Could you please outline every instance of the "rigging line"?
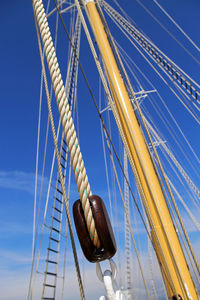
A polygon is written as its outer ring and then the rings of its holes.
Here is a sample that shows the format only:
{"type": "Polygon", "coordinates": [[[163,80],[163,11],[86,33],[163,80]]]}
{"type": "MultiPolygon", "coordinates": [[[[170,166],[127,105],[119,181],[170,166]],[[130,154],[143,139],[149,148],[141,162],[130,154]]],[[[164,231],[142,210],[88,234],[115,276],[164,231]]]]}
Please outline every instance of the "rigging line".
{"type": "MultiPolygon", "coordinates": [[[[64,300],[64,295],[65,281],[66,265],[66,260],[67,244],[67,227],[68,225],[66,221],[66,226],[65,241],[64,258],[63,275],[62,292],[62,300],[64,300]]],[[[70,160],[69,167],[68,184],[68,190],[67,199],[70,199],[71,183],[71,172],[72,174],[71,165],[72,167],[71,162],[70,160]]],[[[73,104],[74,106],[74,115],[75,113],[75,100],[73,104]]],[[[84,285],[83,283],[83,287],[84,289],[84,285]]],[[[64,133],[63,134],[64,136],[64,133]]],[[[82,280],[83,282],[83,279],[82,280]]]]}
{"type": "Polygon", "coordinates": [[[158,300],[157,290],[156,289],[154,277],[153,266],[153,262],[152,251],[151,244],[149,240],[149,239],[147,240],[148,246],[148,250],[149,266],[150,278],[152,291],[153,299],[158,300]]]}
{"type": "MultiPolygon", "coordinates": [[[[41,112],[42,94],[42,90],[40,90],[40,96],[39,109],[38,128],[37,143],[36,162],[35,179],[35,183],[34,200],[34,204],[33,223],[33,231],[32,250],[32,258],[31,273],[29,282],[28,295],[28,300],[30,296],[30,294],[32,279],[33,269],[35,253],[35,247],[36,243],[35,238],[36,231],[35,233],[36,217],[36,204],[37,192],[38,174],[38,169],[39,153],[40,135],[40,130],[41,112]]],[[[41,84],[42,86],[43,77],[42,73],[41,76],[41,84]]]]}
{"type": "MultiPolygon", "coordinates": [[[[127,33],[131,35],[129,30],[131,30],[134,35],[142,41],[145,41],[150,46],[153,51],[157,50],[160,58],[163,59],[163,56],[166,61],[165,63],[167,63],[168,60],[171,64],[171,68],[173,65],[173,69],[174,67],[181,73],[190,81],[199,88],[200,88],[200,85],[195,81],[186,73],[173,61],[164,53],[158,48],[156,44],[155,44],[145,35],[140,31],[134,27],[134,25],[128,22],[128,20],[123,17],[114,9],[107,3],[104,0],[104,7],[105,11],[111,15],[124,29],[127,33]],[[120,22],[119,20],[120,18],[120,22]]],[[[137,42],[139,43],[140,42],[136,39],[137,42]]],[[[147,50],[144,46],[145,51],[147,50]]],[[[148,52],[147,52],[148,54],[150,53],[148,52]]],[[[175,69],[173,70],[176,71],[175,69]]]]}
{"type": "Polygon", "coordinates": [[[73,235],[73,231],[71,221],[70,215],[69,211],[67,198],[65,188],[60,161],[59,153],[58,149],[56,136],[55,131],[54,122],[52,113],[50,100],[46,75],[46,74],[43,57],[42,54],[42,49],[40,39],[38,26],[37,24],[35,11],[34,9],[35,26],[36,24],[37,35],[39,48],[41,61],[43,73],[44,77],[45,87],[47,98],[49,113],[51,124],[53,137],[54,141],[56,156],[58,164],[58,168],[63,194],[65,205],[70,234],[71,241],[72,245],[74,258],[75,262],[77,275],[78,279],[81,296],[82,299],[85,299],[84,292],[82,284],[81,276],[79,267],[75,244],[73,235]]]}
{"type": "MultiPolygon", "coordinates": [[[[192,181],[189,176],[175,157],[166,145],[162,143],[161,145],[173,162],[178,169],[180,173],[181,173],[183,177],[187,182],[189,186],[191,186],[196,195],[200,198],[200,191],[192,181]]],[[[162,141],[161,140],[159,136],[153,128],[146,118],[145,117],[145,121],[148,127],[152,132],[154,136],[155,136],[158,141],[162,141]]]]}
{"type": "Polygon", "coordinates": [[[174,35],[169,32],[171,31],[168,31],[166,27],[163,25],[162,24],[150,11],[140,0],[136,0],[140,6],[142,6],[145,11],[160,25],[162,29],[170,35],[176,42],[177,43],[181,46],[184,51],[193,58],[194,61],[195,59],[196,63],[200,64],[200,63],[190,52],[190,51],[185,48],[182,43],[177,40],[174,36],[174,35]]]}
{"type": "MultiPolygon", "coordinates": [[[[115,217],[114,221],[116,225],[117,237],[117,243],[120,244],[120,225],[119,227],[120,221],[120,211],[118,206],[117,191],[116,185],[116,181],[113,170],[111,160],[110,162],[110,166],[112,181],[113,196],[114,200],[114,205],[115,217]]],[[[118,266],[119,274],[119,285],[122,290],[123,286],[123,277],[122,264],[123,266],[122,258],[124,255],[123,251],[120,246],[119,248],[118,246],[117,257],[118,266]]],[[[118,133],[119,156],[120,155],[119,159],[121,160],[122,158],[123,144],[120,136],[118,133]]],[[[111,125],[110,114],[108,110],[107,112],[107,116],[109,127],[109,131],[111,139],[112,139],[112,130],[111,125]]],[[[107,101],[109,101],[108,100],[105,95],[105,91],[104,94],[104,95],[107,101]]]]}
{"type": "MultiPolygon", "coordinates": [[[[177,94],[174,90],[159,72],[148,59],[141,51],[133,41],[124,30],[125,29],[122,29],[112,16],[107,11],[107,13],[116,25],[124,34],[131,43],[138,51],[148,63],[151,67],[157,74],[177,98],[188,111],[196,121],[200,126],[200,121],[191,111],[183,101],[177,94]]],[[[173,83],[173,80],[169,77],[168,73],[167,75],[172,83],[173,83]]],[[[162,71],[166,72],[165,70],[162,71]]]]}
{"type": "MultiPolygon", "coordinates": [[[[146,35],[143,30],[141,30],[141,27],[139,30],[135,28],[139,28],[138,27],[138,24],[126,13],[116,0],[113,0],[114,2],[119,8],[124,16],[125,19],[129,24],[131,26],[137,31],[139,31],[140,30],[140,34],[144,36],[152,45],[153,43],[153,42],[149,40],[147,36],[146,35]],[[134,24],[135,24],[136,27],[134,27],[133,23],[134,24]]],[[[105,5],[109,7],[111,7],[106,1],[102,0],[100,0],[102,3],[102,5],[105,9],[105,5]]],[[[114,10],[113,6],[112,9],[114,10]]]]}
{"type": "MultiPolygon", "coordinates": [[[[152,266],[152,268],[150,264],[150,271],[152,287],[153,293],[155,293],[154,297],[153,298],[153,299],[157,299],[158,297],[157,298],[157,293],[154,280],[153,277],[153,259],[151,254],[152,266]]],[[[147,216],[144,205],[142,199],[139,194],[140,201],[142,208],[145,220],[146,220],[148,230],[150,233],[150,225],[149,225],[147,216]]],[[[166,287],[163,280],[163,276],[160,276],[162,282],[166,300],[168,300],[167,292],[166,291],[166,287]]],[[[152,245],[151,241],[148,236],[147,242],[148,244],[148,250],[151,249],[152,245]]],[[[160,273],[161,272],[161,268],[159,268],[160,273]]],[[[155,261],[158,263],[158,260],[155,261]]],[[[154,247],[153,248],[154,250],[154,247]]],[[[152,252],[151,253],[152,255],[152,252]]]]}
{"type": "MultiPolygon", "coordinates": [[[[72,57],[73,49],[70,47],[68,51],[69,52],[68,55],[69,56],[68,59],[68,65],[66,78],[65,83],[65,87],[67,95],[68,98],[69,86],[69,75],[71,78],[71,66],[73,58],[72,57]]],[[[70,33],[72,37],[72,42],[74,45],[75,33],[74,24],[75,20],[72,21],[72,16],[71,18],[70,25],[71,33],[70,33]]]]}
{"type": "MultiPolygon", "coordinates": [[[[128,213],[125,202],[124,198],[120,184],[115,165],[112,154],[109,142],[108,143],[108,139],[106,139],[109,152],[115,176],[119,190],[121,197],[123,205],[126,218],[126,220],[127,220],[130,232],[133,244],[136,254],[140,270],[144,285],[147,297],[150,300],[150,296],[148,290],[146,282],[144,275],[142,266],[140,260],[139,255],[136,244],[133,234],[130,218],[128,214],[128,213]]],[[[105,131],[104,132],[105,134],[105,131]]]]}
{"type": "MultiPolygon", "coordinates": [[[[71,53],[72,56],[71,61],[71,68],[68,80],[68,88],[67,93],[70,97],[70,102],[72,100],[77,89],[77,84],[78,68],[77,61],[74,55],[73,50],[71,53]]],[[[81,26],[81,22],[79,16],[77,17],[76,30],[74,39],[74,43],[76,50],[76,52],[78,55],[79,58],[80,42],[81,26]]]]}
{"type": "MultiPolygon", "coordinates": [[[[174,162],[168,158],[170,158],[164,150],[164,147],[163,149],[162,144],[158,145],[161,146],[161,151],[163,155],[168,162],[169,165],[174,173],[175,176],[173,176],[174,180],[173,179],[173,183],[176,179],[177,178],[184,187],[184,185],[183,181],[180,176],[180,175],[172,162],[174,162]]],[[[152,133],[151,131],[152,137],[153,136],[155,141],[157,141],[157,140],[153,134],[152,133]]],[[[152,131],[150,129],[148,130],[152,131]]],[[[149,129],[148,125],[147,126],[149,129]]],[[[163,163],[164,165],[164,162],[163,163]]],[[[167,168],[166,169],[167,171],[167,168]]]]}
{"type": "Polygon", "coordinates": [[[177,196],[179,200],[187,212],[191,219],[197,230],[200,231],[200,223],[198,222],[193,214],[187,205],[184,201],[181,196],[178,192],[174,185],[173,184],[168,177],[168,180],[173,189],[177,196]]]}
{"type": "MultiPolygon", "coordinates": [[[[105,146],[103,132],[103,128],[102,123],[100,123],[101,127],[101,133],[103,149],[104,159],[106,175],[106,178],[108,190],[108,196],[110,208],[111,218],[111,224],[114,224],[113,217],[112,207],[111,198],[110,185],[108,173],[108,168],[106,156],[105,146]]],[[[100,77],[99,79],[99,106],[101,110],[101,92],[100,77]]]]}
{"type": "MultiPolygon", "coordinates": [[[[165,182],[169,194],[175,210],[177,216],[179,221],[179,225],[171,204],[168,198],[169,197],[166,197],[169,208],[173,217],[175,223],[177,227],[180,237],[180,238],[182,241],[191,264],[195,275],[198,282],[200,283],[200,281],[198,278],[198,276],[194,266],[194,263],[199,274],[200,276],[200,271],[197,259],[196,260],[196,256],[192,248],[191,242],[190,242],[188,234],[186,230],[182,219],[177,205],[171,189],[170,186],[168,179],[168,177],[164,171],[164,167],[163,169],[162,165],[160,169],[160,160],[157,154],[155,159],[154,157],[154,161],[158,164],[165,182]],[[182,233],[181,234],[180,225],[181,227],[183,234],[182,236],[182,233]],[[188,244],[189,251],[188,251],[187,247],[188,244]],[[185,242],[186,239],[187,245],[186,244],[185,242]],[[184,236],[185,238],[185,239],[184,241],[184,236]],[[189,252],[190,250],[190,254],[189,252]],[[193,258],[193,262],[192,261],[193,258]]],[[[160,178],[160,176],[158,173],[158,177],[160,178]]],[[[154,144],[152,147],[154,146],[154,148],[155,148],[154,144]]]]}
{"type": "MultiPolygon", "coordinates": [[[[198,205],[194,200],[195,197],[192,197],[191,195],[191,191],[186,190],[186,186],[185,185],[178,174],[177,175],[177,171],[175,169],[174,165],[171,164],[173,163],[169,160],[170,156],[167,156],[167,154],[164,150],[164,148],[161,149],[163,155],[170,165],[174,173],[176,174],[177,178],[181,184],[184,188],[184,189],[187,193],[189,198],[190,198],[197,210],[199,210],[199,206],[198,205]]],[[[188,181],[187,183],[189,188],[190,188],[188,181]]],[[[185,194],[185,198],[187,198],[186,196],[185,194]]],[[[182,173],[181,175],[183,176],[182,173]]],[[[180,170],[179,171],[180,173],[180,170]]]]}
{"type": "MultiPolygon", "coordinates": [[[[128,299],[130,299],[131,279],[131,271],[130,267],[131,263],[130,262],[131,258],[130,249],[131,251],[130,238],[130,232],[127,220],[125,215],[124,229],[125,231],[125,256],[126,264],[125,262],[126,274],[125,280],[126,284],[126,287],[128,291],[128,299]]],[[[130,210],[129,193],[129,189],[125,179],[124,180],[124,198],[128,216],[130,219],[130,210]]],[[[124,150],[124,169],[126,176],[128,179],[129,181],[128,168],[128,160],[127,155],[125,149],[124,150]]]]}
{"type": "MultiPolygon", "coordinates": [[[[64,300],[64,292],[65,282],[66,264],[66,259],[67,241],[67,222],[66,224],[66,231],[65,246],[64,259],[63,276],[62,293],[62,300],[64,300]]],[[[78,108],[77,97],[77,83],[78,73],[78,69],[77,67],[76,77],[75,81],[76,83],[74,87],[75,91],[74,93],[73,110],[73,120],[74,118],[75,113],[76,109],[76,105],[78,108]]],[[[71,172],[72,174],[71,165],[72,167],[71,162],[70,160],[69,172],[68,181],[68,199],[70,199],[70,195],[71,181],[71,172]]],[[[80,25],[79,32],[79,39],[78,46],[76,50],[77,52],[78,50],[78,56],[79,58],[80,43],[81,31],[81,27],[80,25]]],[[[84,277],[83,280],[83,288],[84,286],[84,277]]],[[[77,124],[77,126],[79,129],[79,124],[77,124]]],[[[77,123],[78,123],[78,117],[77,119],[77,123]]],[[[72,52],[71,55],[72,57],[72,52]]],[[[70,62],[70,59],[69,60],[70,62]]]]}
{"type": "MultiPolygon", "coordinates": [[[[48,13],[46,17],[49,18],[56,10],[56,8],[52,9],[54,10],[50,10],[52,11],[48,13]]],[[[61,2],[58,6],[59,8],[65,3],[67,3],[67,1],[65,0],[61,2]]]]}
{"type": "MultiPolygon", "coordinates": [[[[116,0],[113,0],[113,1],[118,7],[121,11],[126,19],[129,20],[130,23],[132,23],[132,22],[136,25],[135,21],[130,18],[130,17],[120,5],[116,0]]],[[[105,2],[104,0],[103,0],[101,0],[103,7],[105,2]]]]}
{"type": "Polygon", "coordinates": [[[190,42],[199,52],[200,50],[200,49],[196,44],[185,32],[177,23],[166,11],[156,0],[152,0],[163,12],[172,22],[181,32],[190,42]]]}
{"type": "MultiPolygon", "coordinates": [[[[181,152],[197,176],[199,178],[200,178],[199,175],[188,157],[188,154],[187,156],[184,150],[183,152],[183,148],[185,148],[185,146],[181,147],[181,143],[178,143],[178,136],[176,132],[173,132],[173,130],[174,130],[169,122],[169,125],[165,115],[161,112],[158,106],[156,107],[150,97],[149,97],[151,104],[154,109],[157,113],[160,118],[165,125],[178,147],[181,152]]],[[[158,95],[162,102],[163,104],[164,102],[160,94],[157,92],[158,95]]],[[[182,135],[185,141],[188,139],[183,135],[182,135]]],[[[174,121],[173,118],[172,120],[174,121]]],[[[175,124],[176,126],[176,123],[175,124]]]]}
{"type": "MultiPolygon", "coordinates": [[[[200,161],[198,157],[190,144],[182,131],[180,127],[173,116],[169,110],[167,106],[158,92],[157,90],[157,93],[163,104],[170,115],[175,124],[179,130],[184,139],[188,145],[188,146],[194,155],[198,162],[199,164],[200,162],[200,161]]],[[[180,98],[176,93],[167,83],[163,77],[158,73],[156,69],[154,69],[154,68],[150,62],[148,60],[148,62],[153,68],[159,76],[175,95],[181,102],[183,104],[181,99],[180,98]]],[[[147,76],[143,75],[146,79],[149,83],[149,80],[145,77],[147,76]]],[[[140,51],[135,44],[133,45],[140,51]]],[[[196,120],[199,124],[200,124],[198,120],[196,120]]],[[[142,52],[141,54],[143,55],[142,52]]]]}
{"type": "Polygon", "coordinates": [[[67,12],[76,6],[74,5],[76,4],[72,4],[72,5],[62,10],[61,9],[61,13],[63,13],[67,12]]]}
{"type": "MultiPolygon", "coordinates": [[[[173,176],[174,178],[174,182],[176,177],[177,179],[178,177],[178,180],[182,183],[180,184],[184,185],[183,181],[180,176],[180,174],[179,174],[177,169],[175,167],[172,160],[169,159],[169,157],[162,146],[162,144],[165,144],[163,143],[158,141],[158,138],[157,140],[154,134],[153,136],[153,134],[148,125],[147,126],[150,131],[155,142],[156,143],[158,142],[158,147],[161,146],[161,149],[160,149],[163,155],[168,162],[169,165],[174,173],[175,176],[173,176]]],[[[146,123],[146,119],[145,117],[145,121],[146,123]]]]}
{"type": "MultiPolygon", "coordinates": [[[[65,243],[64,258],[63,275],[62,292],[62,300],[64,300],[64,295],[65,281],[66,265],[66,259],[67,243],[67,222],[66,224],[66,228],[65,243]]],[[[70,186],[71,178],[71,161],[70,163],[69,171],[68,182],[68,199],[70,199],[70,190],[71,184],[70,186]]],[[[76,84],[75,87],[75,92],[74,99],[75,99],[73,103],[74,108],[73,110],[74,114],[73,112],[73,118],[74,118],[76,102],[77,98],[76,100],[76,84]]],[[[77,70],[76,79],[76,83],[77,81],[78,71],[77,70]]],[[[80,34],[79,36],[79,41],[80,39],[80,34]]],[[[71,55],[72,57],[72,52],[71,55]]],[[[70,57],[69,60],[70,62],[70,57]]],[[[67,83],[67,78],[66,81],[67,83]]]]}
{"type": "Polygon", "coordinates": [[[193,101],[194,100],[189,97],[189,94],[186,94],[187,89],[182,89],[182,86],[179,86],[177,82],[178,81],[173,80],[172,78],[170,79],[169,75],[164,71],[165,73],[169,78],[173,84],[174,84],[177,91],[178,92],[180,93],[180,97],[182,96],[184,100],[187,104],[188,105],[188,109],[192,112],[195,117],[195,118],[199,120],[199,115],[194,111],[194,107],[192,107],[192,105],[196,107],[195,108],[200,112],[200,107],[197,106],[196,101],[199,105],[200,104],[199,100],[193,101]]]}
{"type": "MultiPolygon", "coordinates": [[[[190,163],[189,164],[199,179],[200,177],[194,166],[191,162],[191,161],[188,156],[183,150],[185,147],[184,145],[180,145],[183,143],[179,142],[178,141],[178,136],[176,132],[173,132],[173,130],[174,130],[169,122],[169,125],[165,115],[161,112],[158,106],[156,107],[151,99],[152,98],[149,98],[152,106],[157,113],[159,117],[160,117],[162,121],[165,125],[167,129],[171,135],[175,143],[176,144],[188,163],[190,163]]],[[[158,95],[162,102],[163,104],[163,100],[159,93],[158,94],[158,95]]],[[[186,142],[187,144],[187,138],[183,135],[182,135],[184,139],[186,142]]],[[[173,118],[172,120],[174,121],[173,118]]],[[[176,123],[175,124],[176,126],[176,123]]]]}
{"type": "Polygon", "coordinates": [[[64,300],[64,296],[65,282],[66,265],[66,260],[67,244],[67,231],[68,225],[66,221],[66,225],[65,228],[66,226],[65,233],[65,241],[64,256],[64,260],[63,273],[62,288],[62,300],[64,300]]]}
{"type": "MultiPolygon", "coordinates": [[[[182,176],[184,178],[188,185],[193,195],[193,197],[190,196],[196,208],[199,209],[199,205],[198,201],[200,198],[200,192],[196,185],[195,185],[186,172],[182,167],[173,154],[166,145],[165,143],[161,143],[162,148],[164,149],[175,165],[178,169],[182,176]],[[195,198],[198,197],[198,200],[195,198]]],[[[156,138],[159,141],[161,141],[160,137],[158,135],[150,124],[145,117],[145,122],[146,122],[148,127],[152,132],[152,133],[156,138]]],[[[180,182],[183,184],[182,180],[179,177],[180,182]]],[[[157,131],[159,130],[156,127],[157,131]]]]}

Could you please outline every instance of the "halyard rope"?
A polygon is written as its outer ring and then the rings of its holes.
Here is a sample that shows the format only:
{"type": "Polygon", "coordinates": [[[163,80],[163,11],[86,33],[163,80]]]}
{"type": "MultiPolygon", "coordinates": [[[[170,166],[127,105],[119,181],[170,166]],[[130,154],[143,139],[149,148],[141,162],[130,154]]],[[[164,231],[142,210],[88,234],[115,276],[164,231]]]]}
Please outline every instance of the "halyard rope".
{"type": "Polygon", "coordinates": [[[52,39],[45,12],[43,5],[42,0],[33,0],[33,7],[37,20],[48,65],[56,97],[58,107],[66,139],[70,154],[71,161],[81,201],[87,225],[87,227],[94,245],[98,248],[100,247],[100,242],[96,231],[95,224],[92,213],[88,197],[92,194],[91,191],[79,146],[73,121],[71,115],[71,113],[66,95],[64,85],[62,80],[60,71],[52,39]]]}

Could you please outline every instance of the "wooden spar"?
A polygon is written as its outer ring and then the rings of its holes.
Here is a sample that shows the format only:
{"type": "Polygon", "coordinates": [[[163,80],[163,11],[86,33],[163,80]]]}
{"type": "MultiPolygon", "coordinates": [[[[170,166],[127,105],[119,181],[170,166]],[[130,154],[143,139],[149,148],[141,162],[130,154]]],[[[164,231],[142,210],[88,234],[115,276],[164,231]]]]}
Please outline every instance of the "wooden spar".
{"type": "Polygon", "coordinates": [[[103,62],[113,98],[121,125],[130,156],[134,164],[142,189],[143,194],[142,197],[150,225],[153,244],[159,261],[169,297],[176,296],[180,295],[182,299],[187,299],[198,300],[198,296],[177,234],[169,211],[166,202],[156,171],[139,124],[131,104],[127,90],[119,70],[113,51],[111,47],[102,21],[96,6],[93,0],[85,0],[87,12],[92,28],[103,62]]]}

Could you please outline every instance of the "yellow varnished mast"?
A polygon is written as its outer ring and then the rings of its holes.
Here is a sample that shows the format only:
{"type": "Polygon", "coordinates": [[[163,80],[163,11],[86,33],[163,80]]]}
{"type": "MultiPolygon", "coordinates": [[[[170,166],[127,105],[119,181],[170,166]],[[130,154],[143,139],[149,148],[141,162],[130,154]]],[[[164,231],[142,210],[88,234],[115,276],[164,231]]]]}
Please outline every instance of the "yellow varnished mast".
{"type": "Polygon", "coordinates": [[[179,299],[178,294],[183,299],[198,300],[198,296],[178,237],[169,211],[166,202],[156,171],[135,113],[132,107],[126,87],[122,78],[112,49],[109,42],[105,29],[94,0],[85,0],[86,7],[92,28],[103,62],[113,98],[122,129],[125,141],[129,154],[129,158],[133,161],[140,184],[140,193],[142,190],[142,197],[150,225],[153,244],[159,261],[167,290],[170,298],[179,299]]]}

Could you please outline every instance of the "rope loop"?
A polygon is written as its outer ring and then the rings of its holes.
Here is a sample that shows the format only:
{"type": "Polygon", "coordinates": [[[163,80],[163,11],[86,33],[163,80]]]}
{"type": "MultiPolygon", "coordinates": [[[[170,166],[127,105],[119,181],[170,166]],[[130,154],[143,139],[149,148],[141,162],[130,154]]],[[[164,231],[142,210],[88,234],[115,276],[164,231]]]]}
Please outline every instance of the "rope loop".
{"type": "MultiPolygon", "coordinates": [[[[89,200],[89,204],[93,215],[96,228],[100,241],[101,245],[98,249],[91,243],[91,239],[96,240],[96,236],[92,236],[92,232],[88,230],[85,222],[84,213],[81,204],[80,200],[78,200],[74,203],[73,208],[74,223],[75,223],[77,233],[81,246],[83,252],[86,258],[91,262],[97,262],[112,258],[116,252],[116,244],[111,224],[104,204],[102,199],[96,195],[88,196],[89,200]]],[[[91,228],[93,225],[93,221],[91,218],[91,228]]],[[[87,210],[88,208],[84,209],[87,210]]]]}

